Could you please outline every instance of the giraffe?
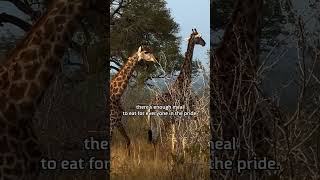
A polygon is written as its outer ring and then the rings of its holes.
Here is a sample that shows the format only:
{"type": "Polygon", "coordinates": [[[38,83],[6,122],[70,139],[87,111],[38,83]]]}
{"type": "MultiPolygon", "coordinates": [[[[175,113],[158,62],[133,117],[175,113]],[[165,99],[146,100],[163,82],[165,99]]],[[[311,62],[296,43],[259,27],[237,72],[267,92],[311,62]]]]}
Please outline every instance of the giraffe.
{"type": "Polygon", "coordinates": [[[42,153],[39,141],[34,130],[32,119],[42,96],[48,87],[52,78],[58,69],[62,58],[66,49],[71,42],[72,37],[76,29],[77,21],[82,18],[91,5],[88,0],[57,0],[52,3],[46,11],[35,24],[26,35],[11,52],[9,52],[5,60],[0,66],[0,148],[0,179],[16,180],[21,179],[30,180],[37,179],[40,172],[40,161],[42,153]]]}
{"type": "Polygon", "coordinates": [[[202,37],[200,33],[198,33],[196,29],[192,29],[192,32],[190,36],[187,40],[188,41],[187,50],[185,54],[185,56],[184,61],[182,65],[181,70],[175,82],[174,83],[172,88],[177,89],[181,90],[179,91],[182,92],[183,90],[183,88],[189,88],[189,87],[191,83],[192,67],[192,63],[193,53],[195,45],[198,45],[205,46],[206,42],[202,39],[202,37]]]}
{"type": "MultiPolygon", "coordinates": [[[[195,99],[187,99],[191,95],[186,95],[190,93],[190,87],[192,76],[191,78],[192,72],[192,61],[193,53],[195,45],[205,46],[206,42],[202,38],[201,34],[194,28],[188,39],[187,52],[186,50],[184,61],[181,67],[181,70],[177,78],[169,89],[169,91],[156,96],[156,98],[151,100],[151,104],[167,105],[171,105],[172,101],[179,99],[181,104],[186,104],[192,109],[193,104],[195,99]]],[[[159,140],[159,135],[157,131],[157,128],[153,127],[153,124],[158,124],[159,122],[152,123],[149,115],[148,120],[150,124],[150,129],[148,132],[148,140],[154,144],[159,140]]],[[[172,120],[168,121],[166,120],[164,123],[164,130],[171,126],[171,134],[172,138],[171,142],[171,149],[173,150],[175,146],[175,128],[174,124],[172,120]]],[[[159,129],[159,125],[158,126],[159,129]]]]}
{"type": "Polygon", "coordinates": [[[132,55],[134,56],[129,57],[126,63],[117,73],[112,79],[110,83],[110,119],[110,142],[112,139],[113,129],[116,127],[124,138],[125,138],[129,152],[128,154],[130,155],[130,149],[129,149],[131,142],[129,137],[121,121],[123,110],[121,103],[121,98],[129,82],[129,79],[131,76],[137,63],[143,60],[156,63],[157,61],[155,57],[152,53],[148,52],[151,50],[143,46],[140,46],[137,52],[132,55]]]}
{"type": "MultiPolygon", "coordinates": [[[[255,81],[255,74],[257,70],[259,53],[259,42],[263,12],[263,0],[236,0],[234,6],[230,22],[226,27],[222,41],[220,45],[214,52],[212,56],[213,63],[211,63],[211,80],[210,87],[211,97],[210,101],[211,111],[211,133],[214,142],[219,137],[226,141],[230,140],[235,136],[240,147],[237,151],[239,153],[236,155],[226,152],[210,152],[215,157],[222,158],[227,154],[228,158],[233,157],[246,159],[251,158],[248,152],[243,147],[246,143],[253,144],[253,153],[258,156],[267,156],[268,144],[264,141],[264,137],[270,137],[270,133],[268,128],[265,123],[260,110],[255,111],[257,107],[253,105],[258,97],[255,81]],[[247,142],[242,133],[243,133],[253,141],[247,142]],[[245,123],[245,128],[241,128],[245,123]]],[[[234,177],[238,177],[236,172],[231,171],[230,176],[234,177]]],[[[219,173],[212,173],[212,176],[218,179],[219,173]]]]}

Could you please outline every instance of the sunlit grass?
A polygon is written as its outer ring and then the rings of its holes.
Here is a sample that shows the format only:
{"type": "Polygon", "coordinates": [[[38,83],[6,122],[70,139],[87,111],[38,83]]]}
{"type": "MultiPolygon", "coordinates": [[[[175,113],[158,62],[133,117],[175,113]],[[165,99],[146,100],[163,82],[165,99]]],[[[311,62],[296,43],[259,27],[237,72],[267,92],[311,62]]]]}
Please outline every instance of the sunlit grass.
{"type": "Polygon", "coordinates": [[[178,155],[172,155],[169,146],[164,145],[160,147],[157,147],[157,155],[155,155],[154,146],[147,141],[147,131],[148,129],[146,121],[141,117],[130,117],[126,125],[128,133],[132,140],[132,146],[133,146],[130,157],[128,157],[124,139],[119,134],[116,129],[114,133],[114,139],[111,148],[111,179],[127,179],[125,180],[143,179],[209,179],[209,150],[205,153],[193,151],[188,151],[185,158],[178,155]]]}

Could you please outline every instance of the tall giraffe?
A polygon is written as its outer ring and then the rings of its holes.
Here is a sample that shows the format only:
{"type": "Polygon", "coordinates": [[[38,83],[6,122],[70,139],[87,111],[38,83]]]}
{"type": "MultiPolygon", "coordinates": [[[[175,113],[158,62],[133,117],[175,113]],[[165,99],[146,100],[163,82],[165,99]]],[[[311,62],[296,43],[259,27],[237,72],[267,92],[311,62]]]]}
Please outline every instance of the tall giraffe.
{"type": "Polygon", "coordinates": [[[32,119],[38,104],[49,85],[51,80],[58,69],[62,58],[66,49],[69,45],[76,28],[77,22],[84,15],[90,4],[88,0],[58,0],[53,2],[39,20],[35,24],[17,46],[8,54],[7,58],[0,67],[0,162],[0,179],[23,179],[30,180],[37,179],[40,169],[39,163],[42,154],[40,149],[40,145],[33,129],[32,119]]]}
{"type": "MultiPolygon", "coordinates": [[[[211,133],[213,137],[213,141],[220,140],[216,137],[220,137],[224,140],[231,140],[232,137],[236,137],[241,147],[237,149],[238,155],[224,151],[210,152],[216,157],[221,158],[226,156],[247,159],[253,158],[254,155],[259,156],[267,156],[268,145],[264,138],[270,137],[270,133],[265,123],[259,108],[255,106],[258,95],[255,82],[255,74],[257,70],[259,54],[259,42],[263,12],[263,0],[237,0],[234,5],[234,9],[231,17],[231,21],[227,26],[225,30],[223,39],[220,46],[215,51],[213,57],[214,62],[211,65],[211,81],[210,85],[211,93],[211,133]],[[245,147],[249,144],[252,147],[245,147]],[[250,138],[250,141],[244,138],[250,138]],[[244,148],[253,148],[248,150],[244,148]]],[[[231,177],[238,177],[235,171],[234,174],[230,173],[231,177]]],[[[211,175],[218,178],[220,172],[211,175]]]]}
{"type": "MultiPolygon", "coordinates": [[[[185,102],[191,106],[194,99],[190,100],[187,100],[184,98],[187,93],[188,95],[192,77],[192,61],[194,49],[195,45],[205,46],[206,42],[202,38],[201,34],[197,32],[197,29],[192,29],[192,32],[187,40],[188,40],[188,45],[183,64],[182,64],[180,72],[177,78],[172,85],[169,90],[169,91],[162,94],[155,96],[157,97],[150,102],[155,105],[157,104],[162,105],[172,105],[173,101],[178,99],[181,101],[180,104],[185,102]]],[[[152,123],[148,132],[149,141],[156,143],[159,137],[156,127],[153,127],[154,125],[160,123],[156,121],[153,125],[152,123]]],[[[173,125],[173,122],[165,120],[164,124],[165,124],[164,130],[168,128],[168,126],[173,125]]],[[[174,140],[174,126],[171,127],[172,133],[172,137],[174,140]]],[[[172,149],[174,149],[174,146],[173,139],[172,144],[172,149]]],[[[153,121],[148,117],[150,124],[153,121]]],[[[189,97],[191,96],[187,95],[189,99],[189,97]]]]}
{"type": "Polygon", "coordinates": [[[189,88],[191,83],[192,73],[192,63],[193,53],[195,45],[198,45],[205,46],[206,42],[202,39],[202,37],[200,33],[198,33],[196,29],[192,29],[192,32],[190,36],[187,40],[188,41],[187,50],[185,54],[184,62],[183,63],[181,67],[181,70],[175,82],[174,83],[172,88],[174,88],[180,91],[181,93],[184,89],[185,88],[189,88]]]}
{"type": "MultiPolygon", "coordinates": [[[[129,147],[131,142],[129,137],[121,121],[123,110],[121,103],[121,98],[129,82],[129,80],[134,70],[134,69],[138,62],[142,60],[152,62],[157,62],[157,61],[153,54],[149,52],[149,50],[144,47],[140,46],[137,52],[132,55],[134,56],[129,57],[126,63],[118,72],[112,79],[110,83],[110,129],[111,127],[110,136],[110,140],[112,140],[112,136],[114,127],[117,127],[122,136],[126,139],[127,145],[129,147]]],[[[130,150],[129,153],[130,155],[130,150]]]]}

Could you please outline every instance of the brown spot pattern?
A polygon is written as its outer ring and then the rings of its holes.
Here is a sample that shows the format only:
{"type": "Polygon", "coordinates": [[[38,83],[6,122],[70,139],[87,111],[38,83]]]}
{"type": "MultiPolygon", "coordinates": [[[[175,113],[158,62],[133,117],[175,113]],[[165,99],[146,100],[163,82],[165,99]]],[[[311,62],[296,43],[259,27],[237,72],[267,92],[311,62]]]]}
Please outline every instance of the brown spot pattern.
{"type": "Polygon", "coordinates": [[[39,87],[36,83],[32,82],[34,83],[31,83],[26,96],[32,98],[36,97],[39,93],[40,91],[39,92],[39,87]]]}
{"type": "Polygon", "coordinates": [[[6,111],[3,112],[4,117],[9,121],[12,121],[16,119],[16,109],[14,105],[13,104],[9,104],[8,109],[7,107],[6,111]]]}
{"type": "Polygon", "coordinates": [[[45,25],[44,26],[44,37],[45,39],[49,39],[53,37],[55,33],[55,26],[53,21],[51,20],[53,19],[48,19],[45,25]]]}
{"type": "Polygon", "coordinates": [[[11,65],[13,66],[12,67],[13,75],[12,80],[15,80],[13,81],[20,79],[21,79],[22,75],[21,69],[22,71],[22,69],[19,64],[15,63],[11,65]]]}
{"type": "Polygon", "coordinates": [[[51,47],[50,43],[43,43],[40,48],[40,52],[39,52],[41,57],[45,57],[50,54],[51,47]]]}
{"type": "Polygon", "coordinates": [[[33,63],[32,65],[25,67],[25,76],[26,80],[31,80],[35,79],[35,77],[38,71],[39,71],[40,65],[39,63],[33,63]]]}
{"type": "Polygon", "coordinates": [[[23,98],[24,94],[26,89],[27,83],[23,82],[24,83],[13,83],[10,88],[10,97],[14,99],[14,100],[18,100],[22,98],[23,98]]]}
{"type": "Polygon", "coordinates": [[[22,51],[20,54],[19,59],[22,59],[23,62],[28,62],[32,61],[36,58],[37,54],[37,51],[33,49],[29,49],[22,51]]]}
{"type": "Polygon", "coordinates": [[[49,81],[51,77],[51,74],[46,70],[42,70],[39,75],[39,80],[41,88],[42,87],[47,87],[49,85],[49,81]]]}
{"type": "MultiPolygon", "coordinates": [[[[0,78],[0,88],[4,90],[7,90],[10,84],[9,81],[8,76],[9,78],[8,73],[9,72],[6,72],[2,74],[0,78]]],[[[0,102],[4,102],[5,101],[0,101],[0,102]]]]}

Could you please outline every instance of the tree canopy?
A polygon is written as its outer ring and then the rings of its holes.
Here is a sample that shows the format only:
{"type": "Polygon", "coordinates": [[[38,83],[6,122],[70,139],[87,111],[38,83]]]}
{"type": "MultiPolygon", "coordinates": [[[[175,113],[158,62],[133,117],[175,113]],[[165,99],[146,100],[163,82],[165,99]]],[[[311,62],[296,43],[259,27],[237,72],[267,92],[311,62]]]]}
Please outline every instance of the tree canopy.
{"type": "MultiPolygon", "coordinates": [[[[176,36],[179,30],[179,26],[170,15],[170,11],[166,7],[166,2],[162,0],[151,0],[147,1],[139,0],[124,1],[120,0],[114,0],[111,4],[111,29],[110,46],[111,61],[119,65],[123,64],[131,53],[135,52],[140,45],[148,45],[153,49],[153,53],[156,55],[165,72],[171,72],[178,69],[184,57],[179,52],[179,48],[180,38],[176,36]]],[[[145,68],[146,73],[151,73],[156,74],[155,68],[145,68]]]]}
{"type": "MultiPolygon", "coordinates": [[[[287,34],[287,33],[284,27],[289,23],[293,24],[294,20],[292,15],[291,2],[290,0],[280,0],[282,1],[274,0],[270,0],[265,2],[264,6],[263,19],[263,27],[261,33],[261,44],[260,49],[265,50],[275,45],[275,38],[282,34],[287,34]]],[[[217,1],[219,0],[211,0],[211,28],[216,31],[223,29],[227,24],[225,23],[230,22],[230,14],[232,13],[234,2],[233,0],[217,1]]],[[[215,42],[215,45],[220,44],[217,42],[215,42]]]]}

